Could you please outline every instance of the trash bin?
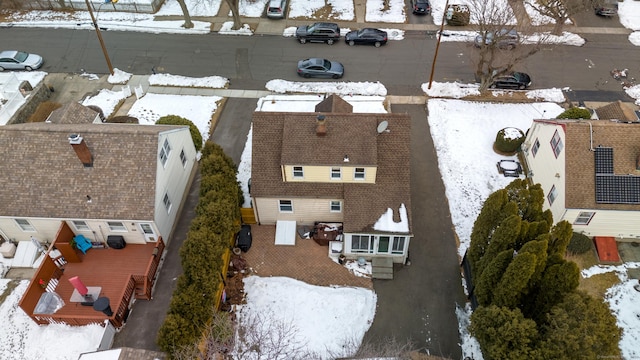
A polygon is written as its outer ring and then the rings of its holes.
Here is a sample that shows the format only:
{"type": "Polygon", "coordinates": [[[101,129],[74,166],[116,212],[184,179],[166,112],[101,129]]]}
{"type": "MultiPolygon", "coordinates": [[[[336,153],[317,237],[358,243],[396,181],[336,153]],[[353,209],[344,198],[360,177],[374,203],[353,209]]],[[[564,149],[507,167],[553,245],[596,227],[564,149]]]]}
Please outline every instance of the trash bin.
{"type": "Polygon", "coordinates": [[[108,316],[112,316],[113,314],[112,309],[111,311],[110,305],[109,298],[105,297],[99,297],[93,304],[93,306],[94,310],[102,312],[106,315],[108,316]]]}

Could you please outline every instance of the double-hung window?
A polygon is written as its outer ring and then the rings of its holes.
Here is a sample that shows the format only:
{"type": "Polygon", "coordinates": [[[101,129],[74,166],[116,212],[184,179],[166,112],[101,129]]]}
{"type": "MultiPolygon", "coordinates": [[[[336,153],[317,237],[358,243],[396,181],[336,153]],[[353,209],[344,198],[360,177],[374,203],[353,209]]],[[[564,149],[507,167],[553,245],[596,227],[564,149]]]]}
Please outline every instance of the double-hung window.
{"type": "Polygon", "coordinates": [[[563,148],[563,144],[559,134],[558,130],[556,130],[552,138],[550,143],[554,154],[556,158],[558,157],[561,152],[563,148]]]}
{"type": "Polygon", "coordinates": [[[110,231],[115,232],[126,232],[127,230],[125,226],[122,222],[107,222],[107,224],[109,228],[110,231]]]}
{"type": "Polygon", "coordinates": [[[540,143],[538,139],[536,138],[535,142],[534,142],[532,147],[531,150],[533,157],[535,157],[539,149],[540,145],[540,143]]]}
{"type": "Polygon", "coordinates": [[[549,202],[550,205],[552,205],[558,195],[555,185],[553,185],[547,196],[547,198],[549,202]]]}
{"type": "Polygon", "coordinates": [[[171,147],[168,141],[168,139],[165,139],[165,140],[161,149],[160,148],[159,158],[163,167],[165,166],[171,151],[171,147]]]}
{"type": "Polygon", "coordinates": [[[342,202],[339,200],[333,200],[331,201],[330,202],[330,212],[341,212],[342,208],[342,202]]]}
{"type": "Polygon", "coordinates": [[[77,220],[73,220],[72,223],[77,231],[89,231],[90,229],[86,222],[87,221],[77,220]]]}
{"type": "Polygon", "coordinates": [[[588,225],[591,220],[595,214],[595,212],[580,212],[574,222],[574,225],[588,225]]]}
{"type": "Polygon", "coordinates": [[[35,232],[36,230],[34,226],[26,219],[15,219],[16,224],[19,226],[22,231],[29,232],[35,232]]]}
{"type": "Polygon", "coordinates": [[[341,168],[337,167],[333,167],[335,168],[331,168],[331,179],[334,180],[340,180],[341,178],[341,168]]]}
{"type": "Polygon", "coordinates": [[[359,180],[364,180],[365,178],[365,168],[355,168],[354,173],[354,179],[359,180]]]}
{"type": "Polygon", "coordinates": [[[301,166],[294,166],[293,169],[293,178],[297,179],[301,179],[304,178],[304,174],[303,167],[301,166]]]}
{"type": "Polygon", "coordinates": [[[404,252],[405,241],[405,237],[401,236],[394,236],[393,238],[392,249],[392,253],[395,254],[403,254],[404,252]]]}
{"type": "Polygon", "coordinates": [[[172,204],[168,194],[166,192],[163,198],[163,203],[168,213],[170,212],[172,204]]]}
{"type": "Polygon", "coordinates": [[[183,148],[180,153],[180,159],[183,166],[184,167],[186,166],[187,160],[184,150],[183,148]]]}
{"type": "Polygon", "coordinates": [[[292,201],[290,200],[279,200],[279,211],[282,212],[292,213],[293,211],[292,201]]]}

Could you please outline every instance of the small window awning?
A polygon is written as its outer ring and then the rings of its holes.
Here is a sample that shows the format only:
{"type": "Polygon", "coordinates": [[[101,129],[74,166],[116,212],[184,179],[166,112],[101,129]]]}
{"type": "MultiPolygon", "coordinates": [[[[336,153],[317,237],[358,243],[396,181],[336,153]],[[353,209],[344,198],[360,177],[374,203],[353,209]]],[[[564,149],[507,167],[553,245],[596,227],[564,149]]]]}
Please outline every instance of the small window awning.
{"type": "Polygon", "coordinates": [[[616,242],[614,237],[607,237],[595,236],[595,242],[596,248],[600,262],[615,263],[620,261],[620,257],[618,251],[616,242]]]}
{"type": "Polygon", "coordinates": [[[291,245],[291,246],[295,245],[296,235],[296,221],[277,221],[276,228],[275,245],[291,245]]]}

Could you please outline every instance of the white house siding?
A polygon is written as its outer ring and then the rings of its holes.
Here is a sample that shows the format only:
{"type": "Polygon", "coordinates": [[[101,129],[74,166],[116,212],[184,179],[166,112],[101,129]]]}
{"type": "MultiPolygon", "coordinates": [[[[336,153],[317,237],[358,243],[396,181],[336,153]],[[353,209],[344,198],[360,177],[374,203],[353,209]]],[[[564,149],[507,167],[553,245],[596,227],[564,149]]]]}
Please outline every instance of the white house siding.
{"type": "Polygon", "coordinates": [[[571,223],[575,232],[582,232],[586,235],[591,237],[596,236],[610,236],[620,238],[640,238],[640,212],[636,211],[602,210],[588,209],[568,209],[561,220],[565,220],[571,223]],[[580,212],[586,211],[595,213],[588,225],[576,225],[574,223],[580,212]]]}
{"type": "Polygon", "coordinates": [[[405,263],[407,257],[409,244],[411,239],[409,236],[400,234],[387,234],[383,235],[379,234],[374,234],[374,239],[373,252],[369,253],[357,252],[353,252],[351,238],[354,235],[371,235],[373,234],[357,233],[359,234],[344,233],[344,242],[343,253],[349,258],[355,258],[362,257],[369,261],[374,257],[380,257],[385,256],[392,257],[394,263],[405,263]],[[395,236],[404,236],[405,238],[403,253],[401,254],[392,254],[391,252],[385,253],[377,253],[379,236],[388,236],[392,238],[395,236]]]}
{"type": "Polygon", "coordinates": [[[530,177],[534,183],[540,183],[544,192],[545,198],[543,210],[552,209],[554,223],[560,221],[565,210],[565,149],[566,143],[564,129],[558,125],[534,122],[525,142],[525,158],[530,171],[530,177]],[[558,157],[556,158],[553,152],[550,142],[556,130],[557,130],[562,140],[563,148],[558,157]],[[549,204],[547,196],[554,185],[557,191],[557,196],[553,204],[549,204]],[[537,138],[540,144],[540,146],[534,158],[532,148],[537,138]]]}
{"type": "Polygon", "coordinates": [[[284,197],[282,198],[253,198],[254,212],[259,223],[263,225],[270,225],[274,224],[279,220],[290,220],[295,221],[300,225],[313,225],[315,221],[332,222],[343,222],[344,201],[342,212],[330,212],[330,200],[342,200],[340,199],[311,199],[289,198],[284,197]],[[279,212],[279,200],[291,200],[293,205],[293,212],[279,212]]]}
{"type": "Polygon", "coordinates": [[[189,128],[184,128],[171,130],[160,133],[158,141],[158,148],[157,155],[168,137],[171,151],[164,167],[158,157],[157,163],[156,178],[156,187],[155,210],[154,221],[157,227],[158,235],[163,236],[166,241],[174,227],[177,218],[180,205],[188,190],[187,186],[196,160],[196,151],[190,133],[189,128]],[[163,199],[166,192],[169,196],[171,206],[168,213],[164,204],[163,199]],[[184,148],[187,161],[184,167],[181,161],[180,154],[184,148]]]}
{"type": "MultiPolygon", "coordinates": [[[[139,222],[134,220],[106,219],[93,220],[81,219],[31,218],[21,218],[28,220],[35,228],[36,232],[24,231],[15,223],[14,218],[2,217],[0,220],[1,235],[8,239],[12,239],[16,241],[30,241],[32,236],[41,242],[52,242],[57,234],[62,222],[65,220],[74,233],[83,235],[93,242],[105,242],[108,235],[119,235],[123,236],[127,244],[144,244],[146,241],[139,227],[139,222]],[[127,231],[110,231],[108,224],[109,221],[117,221],[122,223],[125,227],[127,231]],[[89,228],[88,230],[78,230],[71,221],[84,221],[89,228]]],[[[142,222],[151,224],[155,231],[158,231],[156,225],[149,221],[142,221],[142,222]]]]}

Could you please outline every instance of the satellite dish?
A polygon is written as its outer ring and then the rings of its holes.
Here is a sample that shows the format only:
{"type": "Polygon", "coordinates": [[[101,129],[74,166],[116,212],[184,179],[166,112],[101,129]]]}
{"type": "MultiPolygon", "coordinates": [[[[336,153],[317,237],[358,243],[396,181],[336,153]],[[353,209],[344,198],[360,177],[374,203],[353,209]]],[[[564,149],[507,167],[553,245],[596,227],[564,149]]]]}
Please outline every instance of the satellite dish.
{"type": "Polygon", "coordinates": [[[388,125],[388,121],[385,120],[380,123],[377,128],[377,133],[379,134],[383,132],[387,129],[388,125]]]}

